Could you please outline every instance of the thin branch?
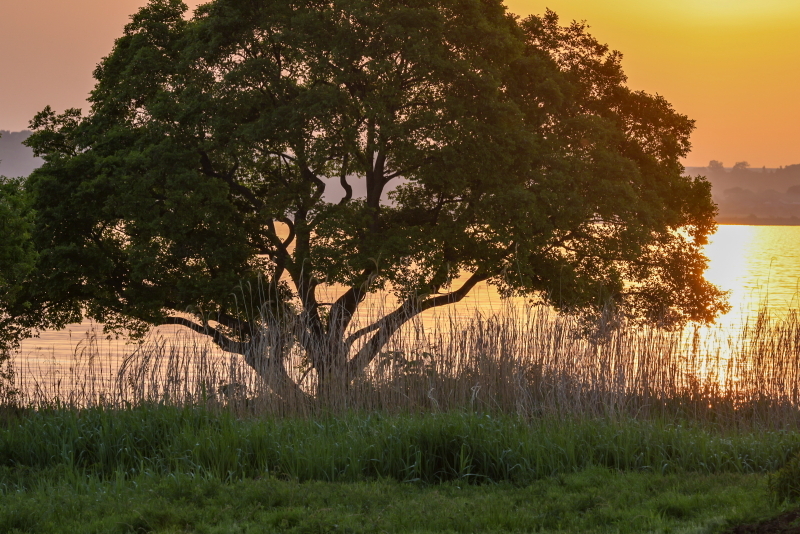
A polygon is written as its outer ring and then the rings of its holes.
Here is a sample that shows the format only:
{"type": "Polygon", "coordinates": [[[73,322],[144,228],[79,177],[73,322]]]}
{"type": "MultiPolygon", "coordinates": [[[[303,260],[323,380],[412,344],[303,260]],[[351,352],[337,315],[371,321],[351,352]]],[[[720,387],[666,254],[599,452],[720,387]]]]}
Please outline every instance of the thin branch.
{"type": "Polygon", "coordinates": [[[294,222],[290,218],[282,217],[277,220],[286,225],[289,229],[289,234],[285,240],[281,242],[284,249],[286,249],[292,242],[295,238],[296,234],[294,222]]]}
{"type": "Polygon", "coordinates": [[[348,339],[351,343],[366,334],[378,330],[378,331],[358,352],[348,363],[348,375],[353,377],[371,362],[378,353],[381,346],[404,324],[422,312],[436,307],[459,302],[480,282],[487,280],[491,275],[487,273],[476,272],[458,289],[449,293],[425,299],[421,303],[419,298],[412,296],[401,304],[398,308],[375,323],[351,335],[348,339]]]}
{"type": "Polygon", "coordinates": [[[166,317],[162,324],[167,325],[177,325],[186,327],[198,333],[209,336],[214,343],[225,351],[241,355],[245,355],[245,344],[234,341],[229,338],[216,329],[207,325],[201,325],[191,320],[180,317],[166,317]]]}
{"type": "Polygon", "coordinates": [[[376,322],[368,326],[362,328],[358,330],[349,336],[344,342],[347,347],[351,347],[354,342],[361,337],[369,333],[379,329],[384,324],[380,321],[376,321],[376,322]]]}
{"type": "Polygon", "coordinates": [[[262,152],[269,155],[277,156],[285,160],[292,161],[292,162],[296,161],[296,158],[285,153],[277,152],[275,152],[267,150],[262,152]]]}
{"type": "Polygon", "coordinates": [[[309,206],[312,206],[317,203],[324,193],[326,188],[325,182],[319,178],[317,174],[307,167],[302,167],[302,174],[305,180],[316,185],[316,190],[311,199],[309,206]]]}
{"type": "Polygon", "coordinates": [[[216,316],[216,321],[228,328],[235,331],[237,330],[252,337],[253,335],[253,326],[251,322],[243,320],[224,312],[219,312],[216,316]]]}

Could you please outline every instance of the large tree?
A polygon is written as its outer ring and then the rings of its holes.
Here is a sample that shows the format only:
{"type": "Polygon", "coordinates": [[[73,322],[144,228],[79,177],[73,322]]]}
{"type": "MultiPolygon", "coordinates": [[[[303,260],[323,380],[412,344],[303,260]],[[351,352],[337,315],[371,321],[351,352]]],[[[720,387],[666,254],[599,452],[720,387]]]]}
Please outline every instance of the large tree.
{"type": "Polygon", "coordinates": [[[35,211],[34,239],[39,256],[25,289],[26,312],[19,307],[18,325],[55,328],[88,315],[114,329],[143,333],[152,325],[179,324],[208,335],[224,349],[241,354],[254,369],[292,387],[282,359],[290,343],[297,342],[305,349],[322,391],[332,378],[349,382],[371,363],[392,333],[423,310],[458,302],[480,282],[495,284],[504,295],[530,295],[570,312],[612,303],[627,316],[668,322],[709,321],[725,306],[722,293],[702,277],[707,264],[701,248],[716,225],[708,182],[683,176],[680,158],[688,153],[693,121],[675,112],[665,99],[626,88],[620,54],[595,41],[580,23],[562,27],[554,13],[517,20],[496,0],[215,0],[190,14],[178,0],[153,0],[136,14],[98,69],[89,113],[43,111],[31,122],[35,133],[27,142],[46,162],[26,183],[35,211]],[[398,308],[357,331],[352,319],[368,294],[387,289],[398,295],[398,308]],[[331,283],[346,288],[334,302],[320,302],[320,288],[331,283]],[[236,288],[249,287],[260,301],[258,313],[243,304],[236,288]],[[353,194],[356,182],[365,185],[365,197],[353,194]],[[331,199],[333,183],[344,193],[331,199]]]}

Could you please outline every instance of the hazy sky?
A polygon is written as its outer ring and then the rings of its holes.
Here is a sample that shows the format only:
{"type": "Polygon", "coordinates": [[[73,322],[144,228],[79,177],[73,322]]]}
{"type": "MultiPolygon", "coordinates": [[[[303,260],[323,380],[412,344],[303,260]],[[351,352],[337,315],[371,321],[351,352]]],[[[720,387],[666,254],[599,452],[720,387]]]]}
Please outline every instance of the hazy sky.
{"type": "MultiPolygon", "coordinates": [[[[800,162],[800,0],[582,0],[507,0],[510,10],[520,15],[542,12],[548,7],[559,13],[563,22],[585,18],[597,38],[622,52],[630,87],[664,95],[679,111],[698,121],[693,139],[694,150],[685,162],[689,166],[705,166],[710,159],[722,160],[728,167],[736,161],[747,160],[751,165],[772,167],[800,162]]],[[[0,0],[0,129],[24,130],[32,116],[48,104],[60,111],[68,107],[85,107],[85,98],[94,84],[90,74],[102,56],[107,55],[130,15],[147,0],[0,0]]],[[[191,8],[201,2],[188,1],[191,8]]]]}

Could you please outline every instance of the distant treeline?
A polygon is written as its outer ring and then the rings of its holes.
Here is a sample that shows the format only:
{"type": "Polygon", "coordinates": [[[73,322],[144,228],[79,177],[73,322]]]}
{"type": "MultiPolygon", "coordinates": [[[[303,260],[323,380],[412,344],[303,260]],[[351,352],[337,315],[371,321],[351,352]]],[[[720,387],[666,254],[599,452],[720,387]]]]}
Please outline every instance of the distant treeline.
{"type": "Polygon", "coordinates": [[[777,168],[751,168],[747,162],[738,162],[731,168],[725,168],[722,162],[712,160],[707,167],[687,167],[687,174],[706,176],[712,185],[713,198],[719,207],[718,223],[769,224],[800,224],[800,163],[777,168]]]}

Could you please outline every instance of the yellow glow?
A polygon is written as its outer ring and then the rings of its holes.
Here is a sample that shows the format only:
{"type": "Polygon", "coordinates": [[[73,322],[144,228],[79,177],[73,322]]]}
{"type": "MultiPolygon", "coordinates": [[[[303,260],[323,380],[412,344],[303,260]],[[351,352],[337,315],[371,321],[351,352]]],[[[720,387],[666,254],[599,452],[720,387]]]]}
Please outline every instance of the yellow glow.
{"type": "Polygon", "coordinates": [[[800,255],[796,245],[800,240],[800,226],[730,226],[722,225],[704,250],[711,262],[705,278],[725,290],[730,290],[732,312],[721,320],[722,324],[736,324],[749,315],[752,320],[756,312],[766,306],[774,317],[782,316],[790,308],[797,309],[800,304],[800,255]]]}
{"type": "Polygon", "coordinates": [[[724,290],[738,289],[742,279],[747,273],[748,262],[752,242],[755,235],[756,226],[720,226],[716,234],[712,236],[710,243],[705,247],[705,252],[709,260],[709,267],[705,275],[706,279],[717,285],[724,290]]]}
{"type": "Polygon", "coordinates": [[[780,17],[786,15],[796,14],[798,10],[798,2],[794,0],[705,0],[701,1],[693,0],[673,0],[669,2],[653,2],[653,5],[683,16],[694,17],[700,17],[718,20],[754,22],[754,18],[762,20],[780,17]]]}
{"type": "Polygon", "coordinates": [[[796,0],[654,0],[643,2],[639,0],[620,0],[610,3],[599,0],[506,0],[510,11],[523,16],[533,13],[542,13],[547,7],[563,15],[565,19],[585,20],[596,29],[600,23],[613,20],[613,25],[617,27],[628,26],[631,30],[638,23],[660,27],[668,27],[673,25],[690,27],[699,24],[711,30],[715,25],[738,22],[753,26],[790,22],[800,16],[800,3],[796,0]]]}

